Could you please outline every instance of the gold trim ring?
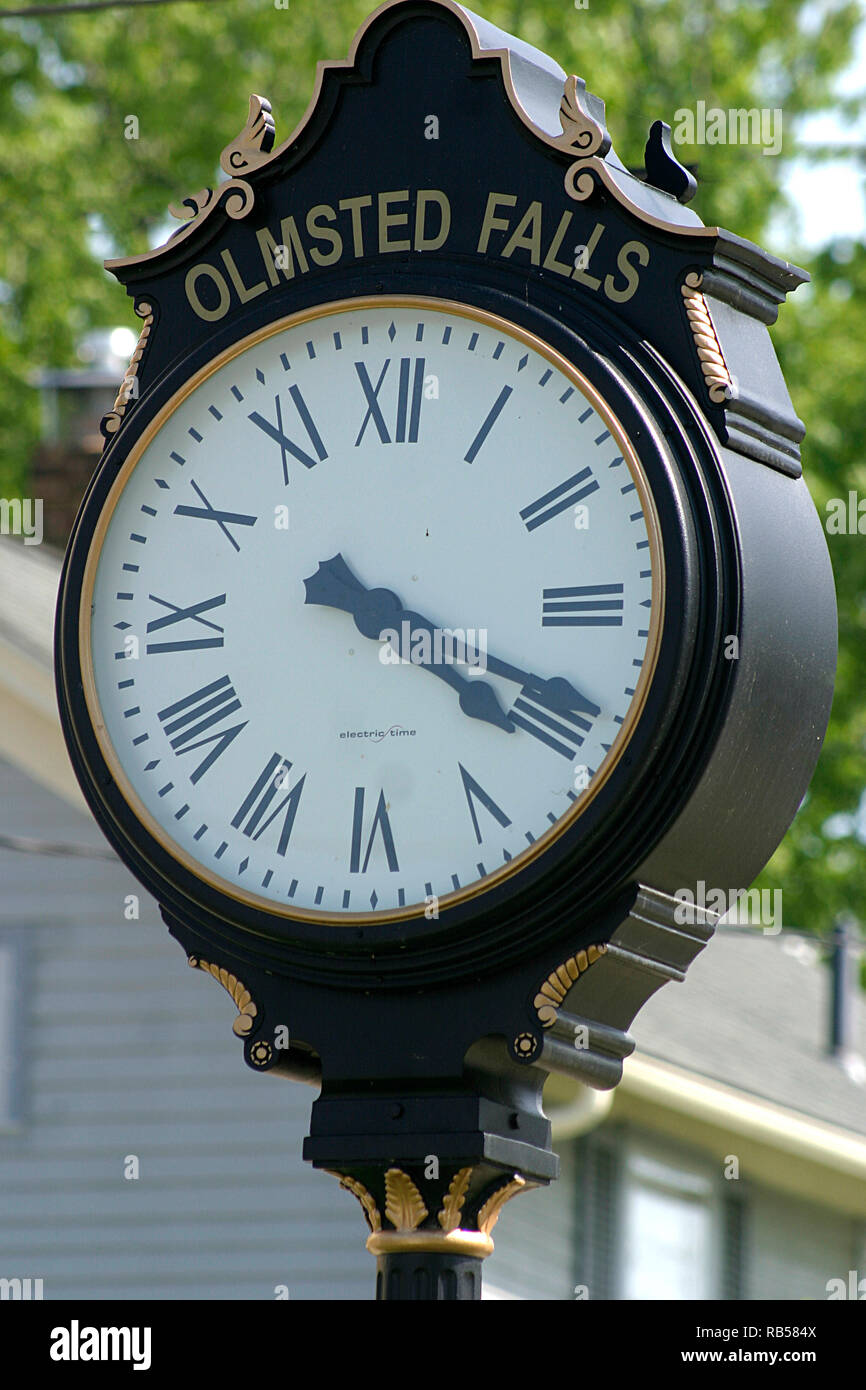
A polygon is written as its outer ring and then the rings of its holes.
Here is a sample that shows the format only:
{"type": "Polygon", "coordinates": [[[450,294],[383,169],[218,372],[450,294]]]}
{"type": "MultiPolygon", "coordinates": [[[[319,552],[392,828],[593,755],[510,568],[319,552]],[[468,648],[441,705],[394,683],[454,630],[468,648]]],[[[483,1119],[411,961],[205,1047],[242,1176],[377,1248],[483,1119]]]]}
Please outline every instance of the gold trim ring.
{"type": "Polygon", "coordinates": [[[408,1232],[392,1231],[373,1232],[366,1241],[366,1249],[375,1256],[400,1253],[435,1253],[485,1258],[493,1252],[494,1244],[491,1237],[480,1232],[459,1229],[446,1233],[422,1230],[408,1232]]]}

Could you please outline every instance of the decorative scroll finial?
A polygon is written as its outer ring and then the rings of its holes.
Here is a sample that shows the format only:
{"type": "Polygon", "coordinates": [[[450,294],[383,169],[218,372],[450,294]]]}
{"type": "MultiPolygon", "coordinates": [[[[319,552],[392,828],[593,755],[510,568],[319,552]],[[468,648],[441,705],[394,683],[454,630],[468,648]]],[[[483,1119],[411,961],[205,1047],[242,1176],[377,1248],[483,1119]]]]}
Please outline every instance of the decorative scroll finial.
{"type": "Polygon", "coordinates": [[[697,181],[688,169],[680,163],[673,152],[671,142],[671,126],[660,120],[656,120],[651,125],[645,148],[644,157],[647,183],[675,196],[679,202],[685,204],[693,198],[697,188],[697,181]]]}
{"type": "Polygon", "coordinates": [[[168,210],[171,216],[182,222],[190,222],[196,218],[211,204],[214,195],[212,188],[203,188],[196,193],[185,198],[179,203],[168,204],[168,210]]]}
{"type": "Polygon", "coordinates": [[[245,217],[253,207],[255,199],[253,188],[246,180],[234,175],[251,172],[267,161],[274,144],[275,128],[271,105],[267,99],[254,94],[250,98],[249,115],[245,126],[238,136],[223,149],[220,159],[221,168],[232,177],[216,189],[205,188],[177,203],[169,205],[170,214],[185,224],[172,235],[184,233],[210,213],[215,206],[221,205],[228,216],[236,220],[245,217]]]}
{"type": "Polygon", "coordinates": [[[581,78],[571,75],[566,80],[559,114],[563,133],[554,143],[562,149],[580,155],[567,171],[565,178],[566,192],[579,201],[587,199],[596,184],[588,171],[599,159],[603,159],[611,147],[611,140],[606,128],[604,101],[587,91],[585,83],[581,78]]]}
{"type": "Polygon", "coordinates": [[[567,78],[560,107],[560,122],[564,133],[555,142],[566,149],[578,152],[585,158],[593,155],[604,156],[610,148],[611,141],[605,125],[604,102],[587,91],[585,83],[582,78],[572,75],[567,78]]]}
{"type": "Polygon", "coordinates": [[[230,176],[249,172],[266,162],[273,147],[275,136],[275,127],[271,104],[266,98],[253,94],[249,98],[249,115],[246,124],[241,132],[221,153],[220,162],[222,169],[230,176]]]}

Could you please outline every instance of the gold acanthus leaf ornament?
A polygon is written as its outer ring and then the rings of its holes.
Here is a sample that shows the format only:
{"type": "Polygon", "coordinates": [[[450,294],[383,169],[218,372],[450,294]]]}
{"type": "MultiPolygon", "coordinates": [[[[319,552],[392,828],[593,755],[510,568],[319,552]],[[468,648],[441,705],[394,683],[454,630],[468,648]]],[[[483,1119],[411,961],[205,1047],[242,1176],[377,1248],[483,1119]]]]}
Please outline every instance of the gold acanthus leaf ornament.
{"type": "Polygon", "coordinates": [[[385,1216],[397,1231],[414,1231],[428,1215],[427,1209],[419,1192],[411,1178],[401,1170],[395,1168],[387,1169],[385,1177],[385,1193],[386,1199],[385,1216]]]}
{"type": "Polygon", "coordinates": [[[581,950],[557,967],[542,984],[533,1002],[540,1022],[544,1028],[551,1028],[556,1021],[557,1009],[574,983],[607,949],[606,945],[590,945],[586,950],[581,950]]]}
{"type": "Polygon", "coordinates": [[[324,1170],[339,1180],[340,1187],[350,1192],[360,1201],[368,1224],[372,1232],[379,1232],[382,1227],[381,1215],[372,1194],[357,1180],[348,1175],[344,1175],[332,1170],[324,1170]]]}
{"type": "Polygon", "coordinates": [[[445,1233],[459,1229],[462,1209],[473,1172],[472,1167],[466,1167],[459,1170],[453,1177],[438,1216],[439,1225],[445,1233]]]}
{"type": "Polygon", "coordinates": [[[240,134],[222,150],[220,161],[222,169],[230,176],[251,171],[267,161],[274,144],[275,128],[271,104],[266,98],[253,94],[249,97],[249,114],[246,124],[240,134]]]}
{"type": "Polygon", "coordinates": [[[249,1034],[258,1011],[246,986],[224,967],[209,963],[192,955],[188,960],[191,967],[201,969],[217,980],[230,995],[239,1011],[232,1025],[234,1033],[241,1038],[249,1034]]]}
{"type": "Polygon", "coordinates": [[[521,1192],[528,1190],[537,1185],[527,1183],[525,1179],[515,1173],[513,1178],[495,1191],[487,1200],[479,1211],[477,1221],[478,1230],[488,1236],[498,1220],[504,1205],[514,1196],[521,1192]]]}

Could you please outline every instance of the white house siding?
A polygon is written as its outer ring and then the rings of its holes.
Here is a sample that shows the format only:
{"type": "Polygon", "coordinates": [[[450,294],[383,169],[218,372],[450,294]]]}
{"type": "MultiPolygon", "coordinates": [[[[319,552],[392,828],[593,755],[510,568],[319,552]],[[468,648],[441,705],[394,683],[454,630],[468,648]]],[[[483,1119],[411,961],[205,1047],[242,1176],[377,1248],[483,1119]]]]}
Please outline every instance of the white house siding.
{"type": "Polygon", "coordinates": [[[827,1280],[838,1278],[848,1281],[849,1269],[859,1270],[859,1277],[864,1277],[862,1230],[860,1223],[815,1205],[794,1200],[765,1188],[754,1187],[751,1191],[746,1226],[747,1259],[745,1297],[749,1299],[822,1300],[827,1298],[827,1280]]]}
{"type": "MultiPolygon", "coordinates": [[[[314,1089],[252,1073],[242,1061],[242,1045],[231,1030],[235,1007],[216,981],[189,969],[155,909],[122,866],[110,859],[37,854],[0,848],[0,940],[21,944],[18,1094],[21,1112],[18,1130],[0,1129],[0,1277],[42,1278],[45,1298],[273,1299],[276,1285],[287,1285],[291,1299],[372,1298],[376,1263],[364,1248],[366,1226],[356,1201],[300,1159],[314,1089]],[[124,920],[124,898],[134,892],[140,896],[140,920],[124,920]],[[125,1156],[139,1157],[140,1179],[123,1178],[125,1156]]],[[[93,824],[7,764],[0,764],[0,833],[107,848],[93,824]]]]}
{"type": "MultiPolygon", "coordinates": [[[[0,760],[0,949],[12,944],[18,1017],[12,1033],[0,1026],[0,1047],[10,1049],[12,1113],[0,1116],[0,1278],[42,1279],[45,1298],[273,1299],[276,1286],[287,1285],[291,1299],[370,1299],[374,1288],[374,1262],[364,1249],[366,1227],[356,1201],[300,1159],[315,1090],[248,1071],[231,1027],[235,1006],[215,981],[187,967],[152,903],[109,851],[93,821],[0,760]],[[9,836],[89,848],[95,857],[3,847],[9,836]],[[124,1179],[124,1159],[132,1154],[140,1161],[139,1180],[124,1179]],[[125,898],[138,894],[140,918],[124,918],[125,898]]],[[[621,1219],[620,1180],[621,1132],[605,1125],[585,1142],[560,1143],[561,1181],[509,1201],[494,1232],[496,1250],[484,1268],[490,1289],[528,1300],[574,1299],[574,1284],[587,1283],[594,1297],[616,1297],[615,1236],[621,1219]],[[610,1173],[586,1163],[589,1151],[610,1157],[610,1173]]],[[[742,1217],[742,1297],[787,1300],[825,1298],[828,1279],[866,1276],[864,1223],[750,1184],[742,1217]]]]}
{"type": "Polygon", "coordinates": [[[484,1279],[515,1296],[531,1300],[560,1300],[574,1298],[577,1233],[578,1198],[576,1169],[577,1151],[572,1141],[555,1146],[560,1158],[560,1177],[557,1183],[517,1195],[507,1203],[493,1232],[495,1251],[485,1262],[484,1279]]]}

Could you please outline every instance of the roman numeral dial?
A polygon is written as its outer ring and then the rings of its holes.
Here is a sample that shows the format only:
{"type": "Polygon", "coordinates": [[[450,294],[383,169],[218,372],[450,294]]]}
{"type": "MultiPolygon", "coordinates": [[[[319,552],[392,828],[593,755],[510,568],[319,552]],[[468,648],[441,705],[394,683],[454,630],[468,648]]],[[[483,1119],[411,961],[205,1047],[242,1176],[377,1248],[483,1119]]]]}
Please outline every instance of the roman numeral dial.
{"type": "Polygon", "coordinates": [[[591,730],[591,724],[586,718],[568,711],[553,711],[549,701],[532,689],[523,688],[508,715],[516,725],[551,750],[569,759],[573,759],[577,751],[583,743],[585,734],[591,730]]]}
{"type": "Polygon", "coordinates": [[[366,791],[364,787],[356,787],[354,797],[349,871],[354,874],[367,872],[371,856],[377,841],[390,873],[397,873],[399,868],[388,806],[386,802],[384,790],[380,790],[370,822],[365,844],[365,803],[366,791]]]}
{"type": "Polygon", "coordinates": [[[582,812],[603,787],[614,787],[653,677],[663,603],[663,567],[652,498],[633,448],[600,396],[572,365],[527,330],[479,310],[432,298],[361,298],[306,311],[250,337],[183,391],[120,469],[86,600],[94,679],[87,695],[111,773],[147,834],[213,891],[265,913],[362,930],[384,917],[407,922],[406,932],[435,932],[453,904],[517,876],[564,835],[580,836],[582,812]]]}
{"type": "Polygon", "coordinates": [[[276,852],[282,858],[286,855],[307,774],[299,777],[292,786],[290,775],[293,763],[274,752],[269,758],[232,818],[231,825],[245,836],[257,841],[269,828],[273,822],[278,822],[274,835],[276,852]]]}
{"type": "Polygon", "coordinates": [[[598,584],[545,589],[543,597],[542,625],[546,627],[571,626],[621,626],[623,621],[624,600],[622,584],[598,584]]]}
{"type": "Polygon", "coordinates": [[[205,774],[246,726],[247,721],[235,722],[232,717],[243,708],[227,675],[197,690],[179,699],[158,712],[158,718],[175,754],[181,758],[205,747],[208,751],[189,774],[190,782],[194,784],[205,774]]]}
{"type": "Polygon", "coordinates": [[[221,624],[202,615],[224,606],[227,596],[223,593],[216,596],[184,605],[150,594],[149,601],[163,611],[160,616],[152,618],[146,625],[147,635],[171,631],[169,636],[148,640],[146,650],[148,654],[187,652],[223,647],[224,643],[224,629],[221,624]],[[199,636],[201,628],[213,635],[199,636]]]}
{"type": "Polygon", "coordinates": [[[520,516],[529,532],[552,521],[598,491],[599,484],[592,476],[591,468],[585,467],[520,510],[520,516]]]}
{"type": "Polygon", "coordinates": [[[239,512],[215,509],[202,490],[192,478],[191,486],[199,501],[199,505],[180,504],[175,507],[174,514],[214,522],[235,551],[240,551],[240,546],[231,527],[253,527],[258,518],[239,512]]]}
{"type": "Polygon", "coordinates": [[[327,451],[301,391],[294,383],[289,389],[289,397],[302,430],[307,448],[303,447],[287,434],[283,424],[283,405],[279,394],[275,395],[273,404],[274,420],[267,418],[258,411],[251,412],[249,418],[267,437],[275,442],[279,448],[283,480],[286,485],[290,482],[289,463],[290,456],[309,470],[328,457],[327,451]]]}
{"type": "Polygon", "coordinates": [[[383,388],[392,366],[392,358],[385,359],[374,385],[365,362],[356,362],[354,367],[367,405],[355,443],[356,447],[360,445],[371,422],[381,443],[418,443],[419,434],[425,363],[423,356],[412,359],[402,356],[397,365],[396,401],[392,417],[386,421],[381,398],[385,393],[383,388]]]}

